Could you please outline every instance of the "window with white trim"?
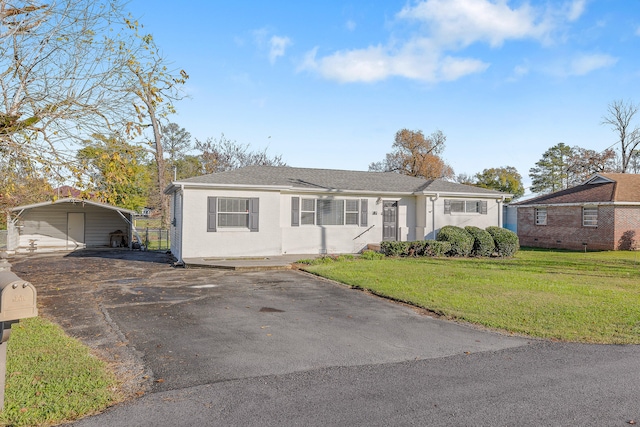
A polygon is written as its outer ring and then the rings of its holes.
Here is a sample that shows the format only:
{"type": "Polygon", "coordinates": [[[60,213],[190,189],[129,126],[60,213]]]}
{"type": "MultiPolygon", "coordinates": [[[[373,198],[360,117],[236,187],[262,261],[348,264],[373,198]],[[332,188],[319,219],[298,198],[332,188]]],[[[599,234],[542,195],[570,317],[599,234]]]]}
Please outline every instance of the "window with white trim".
{"type": "Polygon", "coordinates": [[[332,199],[324,200],[320,199],[316,201],[317,220],[316,225],[344,225],[344,218],[345,214],[344,209],[344,200],[338,200],[332,199]]]}
{"type": "Polygon", "coordinates": [[[345,225],[358,225],[359,208],[358,200],[347,199],[345,205],[345,225]]]}
{"type": "Polygon", "coordinates": [[[300,223],[303,225],[315,225],[315,199],[309,199],[301,198],[301,209],[300,214],[301,218],[300,223]]]}
{"type": "Polygon", "coordinates": [[[461,213],[474,213],[486,215],[487,213],[487,200],[466,200],[448,199],[444,199],[444,214],[461,213]]]}
{"type": "Polygon", "coordinates": [[[535,211],[535,224],[538,225],[546,225],[547,223],[547,208],[536,208],[535,211]]]}
{"type": "Polygon", "coordinates": [[[291,215],[291,226],[310,225],[316,225],[320,226],[331,225],[367,226],[368,222],[368,199],[325,199],[303,198],[293,196],[291,206],[292,210],[291,215]]]}
{"type": "Polygon", "coordinates": [[[597,227],[598,217],[598,207],[583,207],[582,212],[582,220],[583,226],[588,227],[597,227]]]}
{"type": "Polygon", "coordinates": [[[218,212],[217,223],[219,228],[249,228],[249,198],[218,198],[218,212]]]}

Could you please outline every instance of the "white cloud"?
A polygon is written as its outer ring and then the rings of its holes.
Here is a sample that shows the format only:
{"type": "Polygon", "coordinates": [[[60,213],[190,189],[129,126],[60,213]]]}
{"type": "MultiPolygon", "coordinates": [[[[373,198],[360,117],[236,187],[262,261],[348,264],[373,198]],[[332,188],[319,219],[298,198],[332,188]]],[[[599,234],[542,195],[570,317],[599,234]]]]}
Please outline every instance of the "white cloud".
{"type": "Polygon", "coordinates": [[[418,21],[427,24],[434,38],[444,45],[464,47],[476,42],[482,41],[487,42],[494,47],[502,45],[506,40],[527,38],[542,39],[548,36],[552,28],[552,24],[545,19],[543,14],[525,3],[518,8],[512,8],[508,5],[506,0],[425,0],[414,6],[407,6],[398,13],[397,18],[418,21]]]}
{"type": "Polygon", "coordinates": [[[616,64],[619,59],[609,55],[603,54],[585,54],[574,57],[570,64],[568,74],[581,76],[602,68],[606,68],[616,64]]]}
{"type": "Polygon", "coordinates": [[[267,28],[263,28],[252,31],[255,43],[261,51],[266,51],[271,64],[274,64],[277,59],[285,55],[285,50],[293,43],[289,37],[273,35],[271,30],[267,28]]]}
{"type": "Polygon", "coordinates": [[[316,59],[317,47],[308,53],[298,70],[314,70],[324,77],[344,83],[357,82],[369,83],[386,79],[392,77],[401,77],[429,82],[450,81],[455,80],[466,75],[484,71],[490,65],[478,60],[467,58],[457,58],[449,56],[442,57],[437,50],[429,48],[431,44],[425,40],[417,40],[404,46],[401,51],[391,52],[383,46],[373,46],[366,49],[359,49],[337,52],[331,55],[316,59]]]}
{"type": "Polygon", "coordinates": [[[356,22],[350,19],[345,23],[345,27],[347,30],[352,32],[355,31],[355,30],[357,26],[356,22]]]}
{"type": "Polygon", "coordinates": [[[573,22],[580,18],[584,12],[586,7],[586,0],[574,0],[569,6],[568,14],[567,15],[567,19],[571,22],[573,22]]]}
{"type": "Polygon", "coordinates": [[[291,45],[291,40],[287,37],[274,36],[270,37],[269,44],[270,48],[269,53],[269,60],[273,65],[278,57],[284,56],[286,48],[291,45]]]}
{"type": "MultiPolygon", "coordinates": [[[[496,49],[511,40],[535,40],[547,44],[561,25],[578,19],[585,11],[587,0],[572,0],[564,2],[558,6],[534,7],[525,1],[512,6],[508,0],[420,0],[405,7],[396,14],[396,25],[403,25],[409,22],[418,23],[420,27],[406,40],[390,39],[388,43],[357,49],[345,49],[318,58],[318,48],[308,52],[298,70],[313,70],[326,78],[343,82],[374,82],[393,77],[401,77],[429,82],[452,81],[468,75],[485,71],[491,65],[480,59],[467,57],[458,53],[473,44],[484,43],[496,49]]],[[[573,66],[574,73],[594,67],[598,68],[598,60],[606,62],[602,57],[585,58],[573,66]]],[[[528,69],[515,69],[515,77],[520,77],[528,73],[528,69]]]]}

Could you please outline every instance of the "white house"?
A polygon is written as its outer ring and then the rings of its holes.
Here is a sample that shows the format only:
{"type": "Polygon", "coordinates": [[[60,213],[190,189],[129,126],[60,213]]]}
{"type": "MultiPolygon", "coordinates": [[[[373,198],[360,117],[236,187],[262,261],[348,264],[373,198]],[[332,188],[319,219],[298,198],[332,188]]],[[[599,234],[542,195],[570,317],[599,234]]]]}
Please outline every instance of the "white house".
{"type": "Polygon", "coordinates": [[[356,253],[370,244],[388,240],[408,241],[434,238],[441,227],[447,225],[488,227],[502,225],[502,210],[504,199],[512,195],[437,179],[428,180],[391,173],[261,166],[249,167],[172,182],[164,192],[171,196],[172,218],[171,251],[177,259],[200,258],[249,257],[288,254],[356,253]]]}

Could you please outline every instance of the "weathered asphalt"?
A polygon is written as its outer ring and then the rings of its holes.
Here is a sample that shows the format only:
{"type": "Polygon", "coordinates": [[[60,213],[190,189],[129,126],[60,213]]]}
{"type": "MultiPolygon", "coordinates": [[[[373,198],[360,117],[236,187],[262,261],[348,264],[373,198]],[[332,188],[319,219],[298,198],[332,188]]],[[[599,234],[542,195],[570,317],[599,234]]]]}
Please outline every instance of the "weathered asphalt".
{"type": "Polygon", "coordinates": [[[295,271],[251,272],[242,273],[172,268],[166,255],[135,252],[85,252],[68,255],[39,255],[12,260],[15,273],[37,285],[42,314],[61,324],[70,334],[79,337],[118,369],[128,395],[145,395],[116,406],[104,413],[73,423],[78,426],[351,425],[627,425],[630,420],[640,421],[640,346],[605,346],[553,343],[506,336],[432,318],[410,308],[295,271]]]}

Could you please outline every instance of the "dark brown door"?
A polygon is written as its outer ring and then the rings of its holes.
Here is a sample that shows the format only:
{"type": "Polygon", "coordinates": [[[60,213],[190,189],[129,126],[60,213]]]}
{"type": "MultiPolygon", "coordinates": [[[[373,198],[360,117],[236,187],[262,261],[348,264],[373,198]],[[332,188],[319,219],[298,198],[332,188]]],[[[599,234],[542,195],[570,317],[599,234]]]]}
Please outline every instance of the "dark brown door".
{"type": "Polygon", "coordinates": [[[398,204],[397,201],[384,201],[383,204],[383,241],[397,241],[397,230],[398,226],[397,219],[397,208],[398,204]]]}

